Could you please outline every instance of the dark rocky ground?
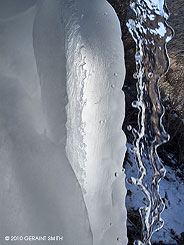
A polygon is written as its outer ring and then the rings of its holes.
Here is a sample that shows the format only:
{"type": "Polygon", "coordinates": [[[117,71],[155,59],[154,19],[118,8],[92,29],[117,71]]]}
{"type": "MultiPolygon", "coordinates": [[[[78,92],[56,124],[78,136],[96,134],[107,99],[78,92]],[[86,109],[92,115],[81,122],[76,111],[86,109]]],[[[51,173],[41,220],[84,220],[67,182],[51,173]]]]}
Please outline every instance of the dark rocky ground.
{"type": "Polygon", "coordinates": [[[174,38],[169,42],[167,47],[170,60],[170,68],[167,74],[162,78],[160,83],[160,87],[163,103],[166,109],[166,116],[164,121],[166,130],[169,132],[171,138],[169,142],[164,146],[160,150],[166,151],[166,154],[162,156],[167,160],[164,162],[168,162],[167,156],[168,151],[174,154],[177,158],[178,166],[174,167],[179,167],[184,171],[184,0],[167,0],[167,4],[171,15],[168,22],[173,28],[175,32],[174,38]]]}
{"type": "MultiPolygon", "coordinates": [[[[175,37],[167,44],[168,53],[170,60],[170,68],[167,74],[161,78],[159,85],[160,89],[162,103],[164,104],[166,111],[163,120],[166,131],[170,134],[170,141],[159,148],[158,152],[160,157],[168,168],[170,174],[166,175],[164,182],[171,186],[171,188],[177,189],[184,180],[184,0],[167,0],[167,5],[170,13],[170,17],[168,21],[169,25],[175,30],[175,37]],[[173,186],[171,184],[173,178],[175,178],[173,186]]],[[[126,98],[126,115],[123,127],[124,132],[126,133],[128,142],[132,142],[132,135],[127,131],[127,127],[130,123],[133,127],[137,125],[137,111],[131,107],[131,103],[135,100],[137,95],[136,88],[136,81],[133,77],[135,70],[135,63],[134,59],[135,49],[135,44],[126,26],[126,21],[134,15],[129,6],[131,0],[108,0],[109,2],[114,8],[119,18],[122,30],[122,38],[125,50],[126,76],[123,90],[124,90],[126,98]]],[[[141,239],[141,219],[138,210],[129,205],[127,207],[128,216],[127,227],[128,229],[129,245],[132,245],[135,239],[141,239]]],[[[184,226],[183,231],[178,234],[174,227],[172,228],[168,228],[169,230],[165,229],[168,234],[172,239],[170,243],[164,243],[164,239],[153,243],[154,244],[172,245],[175,244],[184,244],[184,226]]],[[[124,163],[125,166],[134,166],[132,161],[128,151],[124,163]]],[[[133,196],[131,188],[127,191],[127,201],[134,197],[133,196]]],[[[170,203],[167,197],[167,191],[164,198],[165,202],[170,203]]]]}

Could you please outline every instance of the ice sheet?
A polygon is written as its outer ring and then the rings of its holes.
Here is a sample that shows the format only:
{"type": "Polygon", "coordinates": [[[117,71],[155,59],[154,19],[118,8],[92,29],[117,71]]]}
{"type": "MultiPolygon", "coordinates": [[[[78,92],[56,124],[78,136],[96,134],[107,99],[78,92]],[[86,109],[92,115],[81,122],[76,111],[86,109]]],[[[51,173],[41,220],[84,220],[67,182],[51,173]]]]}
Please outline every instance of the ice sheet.
{"type": "MultiPolygon", "coordinates": [[[[1,219],[0,226],[0,244],[9,244],[3,237],[12,235],[21,236],[31,235],[50,236],[63,236],[63,244],[69,245],[74,244],[82,245],[92,244],[92,236],[87,213],[80,186],[70,165],[66,156],[65,149],[66,130],[65,125],[66,121],[65,102],[58,100],[59,105],[53,104],[52,108],[57,115],[58,106],[62,108],[63,116],[55,121],[60,120],[62,133],[62,141],[58,145],[47,136],[50,123],[42,107],[43,92],[39,79],[34,55],[32,33],[36,9],[32,8],[10,20],[1,22],[0,25],[1,32],[0,45],[0,106],[0,175],[0,215],[1,219]]],[[[47,56],[48,63],[53,65],[50,68],[50,80],[54,77],[56,82],[48,95],[48,100],[55,97],[55,92],[54,87],[58,80],[61,81],[56,69],[53,68],[62,60],[53,59],[49,56],[47,56]]],[[[60,95],[66,97],[66,82],[65,79],[61,85],[60,95]]],[[[53,244],[49,241],[43,241],[38,244],[53,244]]],[[[35,242],[29,242],[23,241],[22,244],[35,244],[35,242]]],[[[60,40],[56,40],[56,45],[60,45],[60,40]]],[[[52,242],[55,244],[61,244],[61,242],[52,242]]],[[[52,21],[53,27],[57,22],[52,21]]],[[[22,242],[18,241],[14,244],[19,244],[22,242]]]]}
{"type": "MultiPolygon", "coordinates": [[[[124,116],[124,96],[121,90],[125,75],[123,51],[119,23],[113,9],[105,0],[97,1],[76,0],[60,1],[55,0],[27,1],[16,0],[16,4],[4,6],[5,2],[0,0],[0,6],[4,11],[0,23],[0,160],[0,214],[1,220],[0,225],[1,241],[3,245],[5,235],[54,235],[63,236],[64,241],[59,243],[66,245],[102,245],[127,244],[126,230],[126,213],[124,201],[126,190],[124,184],[124,175],[122,171],[122,165],[125,149],[125,137],[121,129],[124,116]]],[[[51,244],[50,240],[42,244],[51,244]]]]}
{"type": "Polygon", "coordinates": [[[67,124],[69,133],[67,140],[67,152],[71,163],[82,187],[91,225],[94,240],[94,244],[117,244],[118,241],[123,244],[127,244],[126,229],[126,212],[124,202],[126,191],[124,184],[124,175],[121,170],[125,149],[125,137],[121,129],[124,116],[124,95],[120,88],[122,88],[125,74],[124,61],[124,55],[119,22],[115,13],[111,6],[105,1],[81,1],[67,1],[62,5],[65,18],[66,31],[67,69],[68,85],[67,89],[69,101],[67,108],[68,117],[67,124]]]}

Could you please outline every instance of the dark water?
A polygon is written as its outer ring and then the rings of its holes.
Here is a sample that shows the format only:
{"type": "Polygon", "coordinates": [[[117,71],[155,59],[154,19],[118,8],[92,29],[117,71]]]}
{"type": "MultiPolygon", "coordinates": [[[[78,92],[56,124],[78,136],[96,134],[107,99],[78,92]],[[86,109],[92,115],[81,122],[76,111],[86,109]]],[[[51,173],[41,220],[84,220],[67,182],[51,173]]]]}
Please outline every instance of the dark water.
{"type": "Polygon", "coordinates": [[[169,136],[164,129],[162,122],[162,118],[164,113],[164,109],[161,102],[158,86],[160,78],[167,72],[169,65],[166,46],[168,41],[173,37],[173,32],[166,22],[169,16],[164,0],[137,0],[131,2],[130,6],[134,13],[134,17],[128,20],[127,26],[136,44],[136,55],[135,53],[136,71],[134,77],[137,81],[137,100],[133,102],[132,106],[138,110],[138,128],[134,128],[129,124],[128,129],[134,136],[133,151],[135,156],[138,172],[137,178],[131,177],[128,181],[138,186],[145,197],[145,205],[139,209],[142,220],[143,228],[143,238],[142,242],[136,240],[135,244],[151,244],[151,237],[154,232],[162,228],[164,224],[164,220],[162,219],[161,215],[165,207],[159,192],[159,187],[161,179],[165,176],[166,171],[157,153],[157,148],[162,144],[169,140],[169,136]]]}

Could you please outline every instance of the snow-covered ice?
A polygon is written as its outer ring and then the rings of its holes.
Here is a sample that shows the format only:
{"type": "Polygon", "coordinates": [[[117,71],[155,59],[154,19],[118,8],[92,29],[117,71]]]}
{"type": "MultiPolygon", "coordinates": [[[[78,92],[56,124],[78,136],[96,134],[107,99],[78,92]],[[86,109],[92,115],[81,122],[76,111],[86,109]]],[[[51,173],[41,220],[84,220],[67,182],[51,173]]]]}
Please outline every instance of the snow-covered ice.
{"type": "MultiPolygon", "coordinates": [[[[122,164],[125,151],[125,136],[121,129],[124,117],[124,97],[122,89],[125,73],[123,51],[119,22],[113,9],[105,0],[101,1],[71,0],[66,1],[48,0],[36,1],[32,0],[7,2],[0,0],[0,7],[0,72],[0,208],[0,235],[1,244],[5,243],[4,236],[19,235],[63,236],[63,245],[91,245],[127,243],[125,198],[126,190],[124,184],[125,175],[122,171],[122,164]]],[[[51,244],[50,240],[42,244],[51,244]]],[[[19,240],[14,244],[20,244],[19,240]]]]}

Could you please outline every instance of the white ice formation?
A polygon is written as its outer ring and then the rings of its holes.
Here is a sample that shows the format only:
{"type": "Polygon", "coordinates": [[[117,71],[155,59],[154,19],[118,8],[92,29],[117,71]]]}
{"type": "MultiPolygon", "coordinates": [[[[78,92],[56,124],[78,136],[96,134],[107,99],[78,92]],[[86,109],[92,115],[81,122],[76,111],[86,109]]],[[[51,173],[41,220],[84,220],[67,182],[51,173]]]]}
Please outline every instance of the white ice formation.
{"type": "MultiPolygon", "coordinates": [[[[0,244],[12,244],[5,240],[5,236],[23,236],[47,236],[47,241],[40,241],[39,244],[89,245],[111,245],[127,243],[125,198],[126,190],[124,184],[125,175],[122,171],[122,164],[125,151],[125,136],[121,129],[124,117],[124,95],[122,89],[125,74],[123,48],[119,23],[116,14],[110,5],[104,0],[0,0],[0,244]],[[48,236],[63,236],[63,241],[48,241],[48,236]]],[[[17,241],[13,244],[35,244],[35,242],[17,241]]]]}

